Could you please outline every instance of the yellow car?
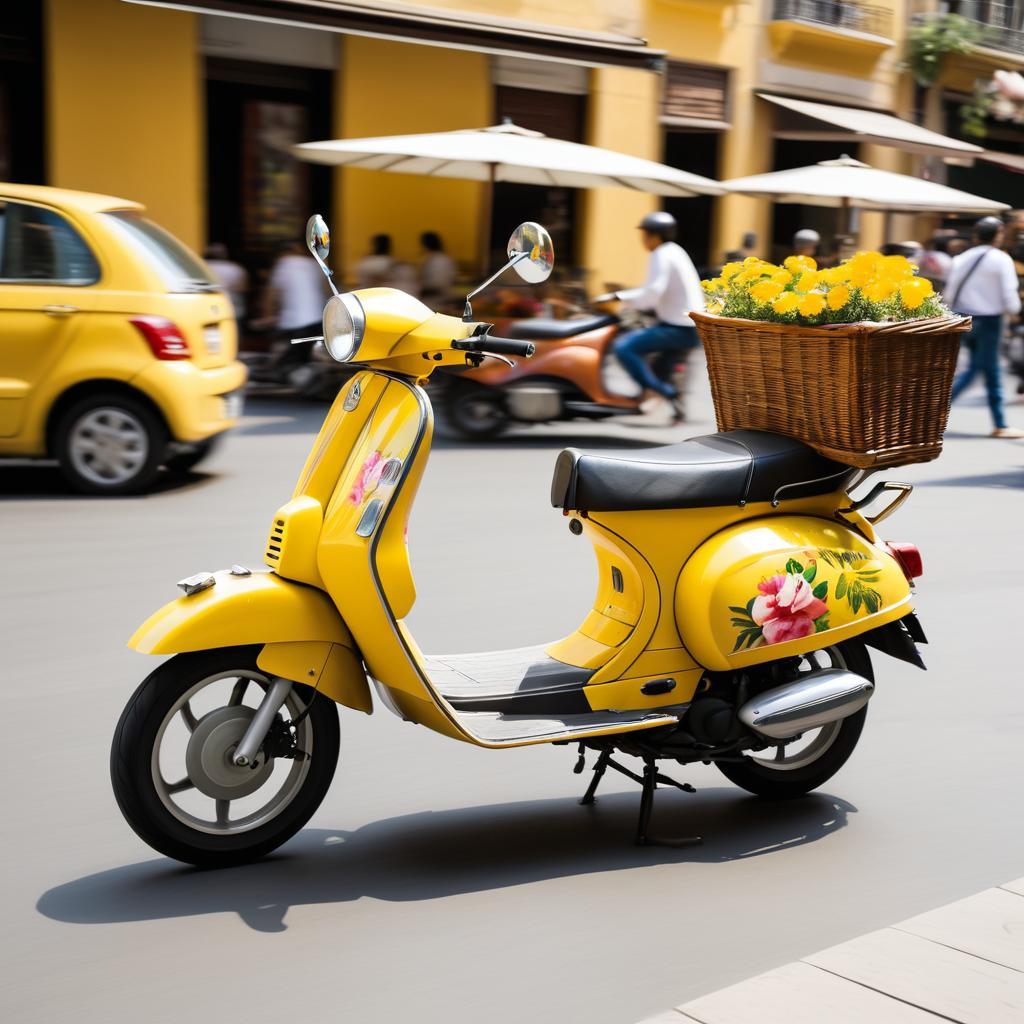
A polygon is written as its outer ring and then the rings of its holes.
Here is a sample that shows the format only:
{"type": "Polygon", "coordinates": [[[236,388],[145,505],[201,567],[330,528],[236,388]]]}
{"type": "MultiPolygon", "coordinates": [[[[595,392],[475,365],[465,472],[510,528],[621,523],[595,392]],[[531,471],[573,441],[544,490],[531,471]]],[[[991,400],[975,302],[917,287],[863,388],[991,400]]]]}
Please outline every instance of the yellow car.
{"type": "Polygon", "coordinates": [[[231,304],[202,262],[179,241],[144,216],[140,204],[96,194],[0,183],[0,456],[56,458],[70,483],[86,493],[118,494],[141,490],[154,480],[162,465],[179,471],[197,463],[239,416],[246,369],[236,358],[237,338],[231,304]]]}

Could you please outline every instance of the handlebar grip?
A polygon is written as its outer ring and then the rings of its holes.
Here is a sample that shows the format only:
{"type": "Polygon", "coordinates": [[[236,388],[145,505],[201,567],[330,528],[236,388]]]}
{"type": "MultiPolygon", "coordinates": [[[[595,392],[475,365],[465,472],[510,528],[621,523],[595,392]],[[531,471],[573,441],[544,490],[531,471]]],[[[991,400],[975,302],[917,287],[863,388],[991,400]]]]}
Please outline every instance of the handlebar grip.
{"type": "Polygon", "coordinates": [[[452,341],[452,349],[484,353],[490,353],[528,357],[533,355],[536,347],[533,342],[500,338],[488,335],[480,335],[468,339],[452,341]]]}

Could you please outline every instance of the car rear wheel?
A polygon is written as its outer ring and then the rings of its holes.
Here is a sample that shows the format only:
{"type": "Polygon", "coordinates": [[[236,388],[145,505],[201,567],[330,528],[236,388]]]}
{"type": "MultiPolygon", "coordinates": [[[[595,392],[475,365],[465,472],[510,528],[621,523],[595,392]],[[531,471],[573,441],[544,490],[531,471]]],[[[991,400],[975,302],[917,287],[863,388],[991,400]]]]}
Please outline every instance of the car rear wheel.
{"type": "Polygon", "coordinates": [[[148,486],[157,475],[167,447],[167,431],[157,415],[141,401],[119,394],[96,394],[80,400],[62,415],[55,431],[55,453],[64,476],[76,489],[85,493],[115,495],[137,492],[148,486]]]}

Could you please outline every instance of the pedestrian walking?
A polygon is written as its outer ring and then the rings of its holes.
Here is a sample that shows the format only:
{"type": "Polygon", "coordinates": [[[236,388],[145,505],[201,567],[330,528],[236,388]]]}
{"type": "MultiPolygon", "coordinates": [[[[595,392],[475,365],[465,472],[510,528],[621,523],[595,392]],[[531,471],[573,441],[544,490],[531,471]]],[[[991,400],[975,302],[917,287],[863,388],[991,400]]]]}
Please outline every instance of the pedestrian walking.
{"type": "Polygon", "coordinates": [[[316,262],[309,256],[301,242],[293,242],[283,246],[270,274],[266,298],[267,315],[272,317],[281,342],[286,344],[280,365],[291,367],[310,362],[313,345],[290,345],[290,339],[320,335],[322,331],[322,316],[325,298],[324,278],[316,262]]]}
{"type": "Polygon", "coordinates": [[[246,297],[249,281],[247,270],[238,263],[231,259],[227,247],[222,243],[209,243],[204,252],[204,258],[215,279],[231,301],[236,320],[240,325],[244,319],[246,308],[246,297]]]}
{"type": "Polygon", "coordinates": [[[392,255],[392,237],[386,233],[377,233],[370,240],[370,251],[357,262],[355,269],[355,276],[357,289],[392,285],[396,263],[392,255]]]}
{"type": "Polygon", "coordinates": [[[794,234],[792,245],[792,255],[816,258],[821,240],[820,234],[812,229],[801,229],[794,234]]]}
{"type": "Polygon", "coordinates": [[[688,254],[675,241],[678,223],[668,212],[655,212],[643,218],[639,225],[643,244],[650,254],[646,282],[640,287],[599,296],[595,301],[619,300],[631,308],[647,311],[653,310],[658,322],[652,326],[624,334],[614,342],[613,351],[624,368],[637,383],[663,397],[672,405],[674,422],[684,419],[683,397],[670,382],[661,379],[652,371],[645,356],[675,351],[683,362],[700,342],[690,313],[704,311],[704,298],[698,274],[688,254]]]}
{"type": "Polygon", "coordinates": [[[420,235],[420,244],[424,254],[421,261],[419,271],[420,296],[425,303],[435,308],[445,305],[451,300],[456,272],[456,263],[445,250],[440,235],[433,231],[426,231],[420,235]]]}
{"type": "Polygon", "coordinates": [[[935,235],[931,240],[928,247],[921,256],[919,263],[919,275],[930,281],[937,292],[944,291],[952,265],[952,258],[948,252],[950,236],[944,235],[935,235]]]}
{"type": "Polygon", "coordinates": [[[1024,438],[1024,431],[1008,426],[1005,417],[999,356],[1005,316],[1018,314],[1021,309],[1017,275],[1012,258],[1000,248],[1004,235],[1004,226],[998,218],[989,216],[978,221],[974,228],[975,245],[953,259],[945,293],[946,303],[956,312],[973,317],[973,322],[964,342],[970,353],[970,365],[954,381],[951,400],[955,401],[980,373],[984,376],[994,428],[990,436],[1004,438],[1024,438]]]}

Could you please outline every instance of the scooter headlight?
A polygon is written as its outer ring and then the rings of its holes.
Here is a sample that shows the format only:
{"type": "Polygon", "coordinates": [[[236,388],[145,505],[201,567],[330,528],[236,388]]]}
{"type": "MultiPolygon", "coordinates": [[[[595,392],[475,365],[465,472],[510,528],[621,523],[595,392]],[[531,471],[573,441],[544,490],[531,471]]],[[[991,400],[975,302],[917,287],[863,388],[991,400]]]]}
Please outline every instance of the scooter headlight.
{"type": "Polygon", "coordinates": [[[323,315],[323,332],[325,348],[333,359],[340,362],[347,362],[354,356],[362,340],[365,328],[365,315],[361,305],[356,297],[349,292],[331,296],[325,307],[323,315]]]}

